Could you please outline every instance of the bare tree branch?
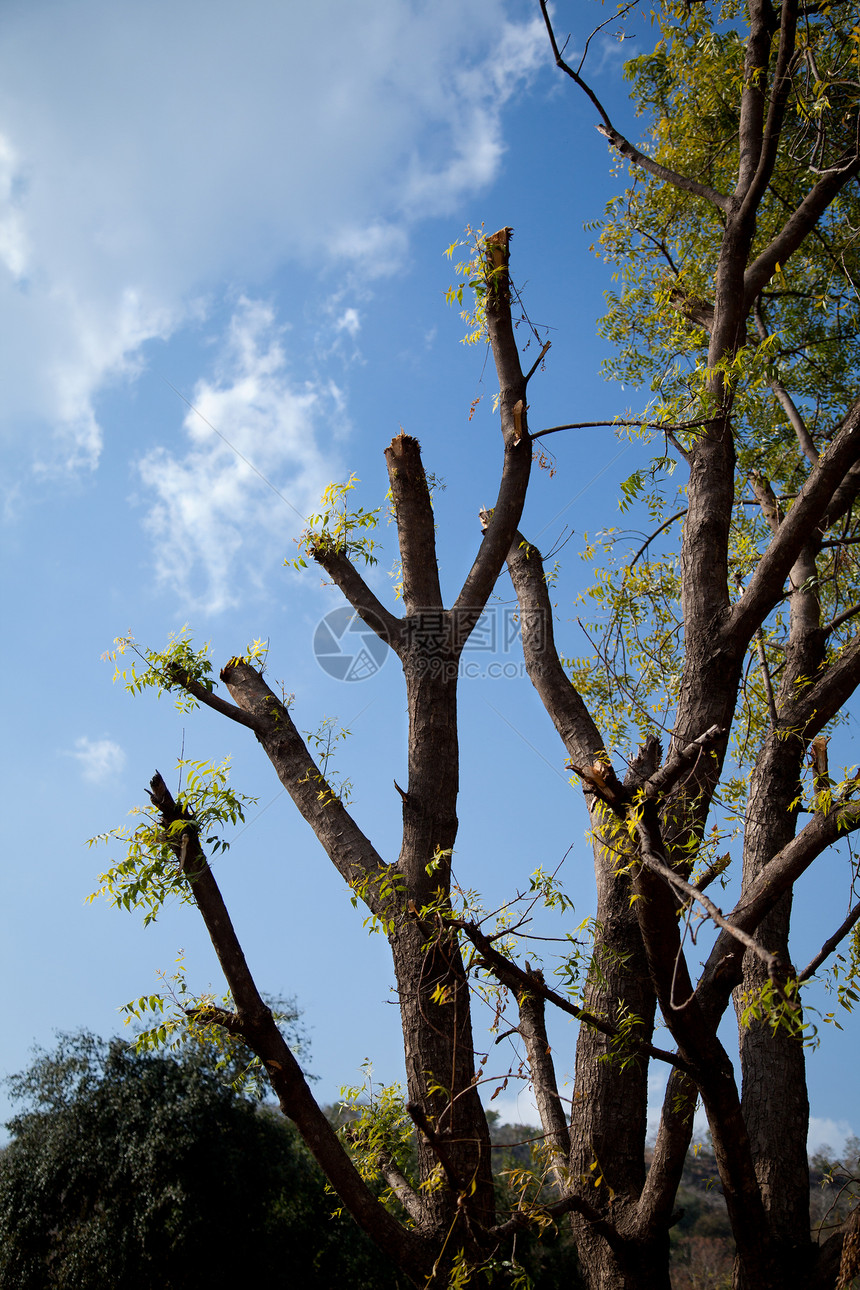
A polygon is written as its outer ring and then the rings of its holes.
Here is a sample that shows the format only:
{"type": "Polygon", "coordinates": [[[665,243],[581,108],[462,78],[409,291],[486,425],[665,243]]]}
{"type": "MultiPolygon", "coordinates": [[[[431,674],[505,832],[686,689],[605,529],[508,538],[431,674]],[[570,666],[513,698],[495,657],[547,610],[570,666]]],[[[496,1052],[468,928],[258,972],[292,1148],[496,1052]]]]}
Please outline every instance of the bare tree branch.
{"type": "Polygon", "coordinates": [[[422,462],[419,442],[402,432],[393,439],[385,454],[396,520],[401,559],[404,607],[407,615],[423,610],[437,610],[443,607],[435,545],[435,522],[430,494],[422,462]]]}
{"type": "Polygon", "coordinates": [[[632,568],[635,565],[639,558],[655,539],[673,523],[677,520],[684,517],[688,511],[685,508],[670,517],[655,530],[638,549],[630,561],[628,567],[632,568]]]}
{"type": "Polygon", "coordinates": [[[660,876],[678,894],[687,900],[700,904],[712,921],[756,955],[766,965],[770,978],[781,987],[779,959],[755,941],[753,937],[726,918],[715,904],[698,887],[691,884],[669,866],[661,853],[662,849],[657,837],[653,822],[649,820],[648,813],[644,813],[636,823],[640,859],[652,872],[660,876]]]}
{"type": "Polygon", "coordinates": [[[633,164],[680,189],[704,198],[722,210],[728,210],[730,199],[709,186],[679,174],[659,164],[635,147],[615,129],[603,105],[582,77],[565,62],[559,49],[549,15],[546,0],[540,0],[541,9],[557,65],[585,93],[601,116],[602,122],[597,128],[617,151],[633,164]]]}
{"type": "MultiPolygon", "coordinates": [[[[521,985],[515,992],[519,1008],[519,1032],[526,1047],[535,1098],[546,1140],[551,1152],[550,1170],[560,1194],[566,1189],[569,1175],[570,1136],[562,1102],[560,1097],[546,1029],[544,1014],[544,996],[521,985]]],[[[536,970],[530,973],[540,984],[545,984],[542,972],[536,970]]]]}
{"type": "Polygon", "coordinates": [[[201,847],[193,817],[175,802],[160,774],[157,770],[150,783],[149,797],[160,814],[165,830],[176,824],[183,824],[182,832],[169,832],[166,839],[176,857],[179,868],[188,881],[195,901],[202,915],[226,979],[236,1004],[239,1021],[247,1028],[272,1015],[258,992],[219,889],[201,847]]]}
{"type": "Polygon", "coordinates": [[[773,533],[778,532],[782,518],[779,506],[771,485],[760,471],[752,471],[750,478],[750,482],[757,501],[758,501],[763,515],[773,533]]]}
{"type": "Polygon", "coordinates": [[[824,626],[823,630],[825,635],[829,635],[857,614],[860,610],[860,603],[851,606],[835,616],[831,621],[824,626]]]}
{"type": "Polygon", "coordinates": [[[498,496],[485,531],[480,549],[454,606],[454,615],[463,640],[482,612],[502,567],[521,516],[530,474],[532,456],[527,422],[526,381],[522,371],[511,314],[511,293],[509,273],[509,246],[512,230],[505,227],[484,240],[485,273],[487,282],[486,313],[488,334],[498,376],[501,426],[504,443],[504,461],[498,496]]]}
{"type": "Polygon", "coordinates": [[[759,663],[765,688],[771,725],[774,730],[778,726],[779,720],[775,699],[773,685],[765,649],[763,632],[759,627],[755,634],[756,646],[759,663]]]}
{"type": "MultiPolygon", "coordinates": [[[[643,862],[635,872],[636,907],[650,970],[657,989],[662,1014],[683,1058],[690,1063],[707,1112],[719,1172],[738,1249],[743,1262],[764,1280],[771,1253],[761,1194],[757,1182],[750,1144],[731,1063],[711,1021],[702,1009],[693,989],[681,942],[677,916],[677,898],[665,875],[643,862]],[[687,1005],[681,1009],[673,1006],[675,990],[687,1005]]],[[[646,803],[638,827],[646,851],[652,853],[651,837],[659,837],[659,824],[653,803],[646,803]]]]}
{"type": "MultiPolygon", "coordinates": [[[[860,828],[860,801],[847,801],[840,804],[835,803],[827,814],[817,812],[804,827],[764,868],[752,883],[728,918],[735,931],[741,930],[748,934],[753,933],[782,896],[826,849],[841,838],[860,828]]],[[[697,990],[698,995],[706,993],[719,966],[733,953],[734,932],[723,930],[717,938],[697,990]]]]}
{"type": "Polygon", "coordinates": [[[532,1210],[522,1209],[516,1211],[509,1220],[490,1229],[489,1235],[500,1240],[519,1231],[525,1230],[532,1226],[536,1218],[546,1215],[551,1219],[557,1219],[576,1211],[583,1215],[595,1231],[604,1237],[610,1245],[620,1245],[620,1240],[617,1228],[579,1194],[568,1194],[559,1201],[547,1206],[536,1207],[532,1210]]]}
{"type": "Polygon", "coordinates": [[[855,691],[860,681],[860,631],[842,647],[837,656],[827,666],[820,678],[811,685],[804,688],[794,701],[784,705],[781,720],[783,728],[801,731],[807,740],[817,735],[855,691]]]}
{"type": "Polygon", "coordinates": [[[669,1226],[684,1168],[692,1134],[694,1115],[698,1099],[698,1089],[693,1080],[683,1071],[676,1069],[670,1073],[663,1099],[660,1122],[658,1128],[650,1167],[638,1203],[638,1220],[641,1231],[652,1231],[669,1226]]]}
{"type": "MultiPolygon", "coordinates": [[[[534,975],[526,972],[493,947],[492,942],[476,923],[452,918],[451,925],[460,928],[479,952],[481,960],[497,979],[516,994],[520,991],[530,991],[572,1017],[611,1039],[622,1039],[621,1033],[617,1026],[575,1005],[552,989],[534,975]]],[[[692,1066],[682,1057],[639,1040],[634,1035],[624,1035],[623,1044],[635,1052],[647,1055],[692,1074],[692,1066]]]]}
{"type": "Polygon", "coordinates": [[[422,1200],[390,1158],[383,1156],[380,1160],[380,1169],[385,1180],[419,1231],[429,1226],[429,1217],[427,1209],[422,1200]]]}
{"type": "Polygon", "coordinates": [[[351,886],[360,885],[362,897],[372,912],[382,917],[390,917],[395,894],[382,898],[378,879],[387,872],[387,867],[378,853],[356,824],[337,795],[329,786],[322,771],[311,756],[284,703],[274,694],[258,671],[243,661],[234,659],[222,671],[221,676],[237,703],[253,720],[257,738],[273,765],[281,782],[340,873],[351,886]]]}
{"type": "Polygon", "coordinates": [[[532,365],[526,373],[524,379],[527,385],[540,366],[548,351],[551,347],[552,342],[548,340],[543,344],[541,351],[532,365]]]}
{"type": "Polygon", "coordinates": [[[797,17],[797,0],[783,0],[778,24],[779,44],[771,81],[766,118],[762,127],[765,87],[763,71],[769,64],[773,30],[778,23],[769,0],[750,0],[750,31],[746,51],[739,132],[740,160],[736,196],[742,200],[740,218],[755,211],[771,177],[776,160],[788,95],[791,87],[790,68],[794,54],[797,17]]]}
{"type": "Polygon", "coordinates": [[[175,667],[170,670],[170,679],[195,698],[200,704],[204,705],[235,722],[255,731],[256,727],[253,717],[234,704],[229,703],[201,684],[180,668],[175,667]]]}
{"type": "Polygon", "coordinates": [[[682,776],[701,758],[704,753],[724,736],[726,732],[717,725],[713,725],[701,735],[682,748],[673,750],[664,766],[651,775],[644,787],[644,797],[653,801],[666,794],[676,785],[682,776]]]}
{"type": "Polygon", "coordinates": [[[706,420],[700,420],[672,423],[653,421],[615,418],[611,420],[597,421],[586,421],[555,426],[534,433],[530,436],[533,441],[548,435],[571,429],[577,429],[607,427],[642,427],[658,429],[668,433],[673,433],[707,425],[706,420]]]}
{"type": "MultiPolygon", "coordinates": [[[[799,446],[812,466],[816,465],[820,455],[796,404],[782,383],[777,378],[770,381],[770,387],[785,413],[795,433],[799,446]]],[[[761,300],[757,299],[754,309],[754,315],[759,336],[762,341],[767,339],[768,333],[761,306],[761,300]]]]}
{"type": "Polygon", "coordinates": [[[604,748],[604,741],[582,699],[561,665],[554,641],[553,618],[541,553],[517,532],[507,555],[508,570],[518,599],[522,641],[527,671],[570,757],[589,764],[604,748]]]}

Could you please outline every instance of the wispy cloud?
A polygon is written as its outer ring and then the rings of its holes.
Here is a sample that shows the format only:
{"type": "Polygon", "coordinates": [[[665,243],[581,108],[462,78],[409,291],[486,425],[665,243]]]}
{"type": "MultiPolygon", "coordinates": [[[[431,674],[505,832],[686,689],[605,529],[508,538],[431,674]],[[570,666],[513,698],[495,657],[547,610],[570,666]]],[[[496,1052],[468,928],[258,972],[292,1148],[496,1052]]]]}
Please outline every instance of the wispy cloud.
{"type": "Polygon", "coordinates": [[[326,246],[327,254],[347,264],[351,280],[371,280],[378,278],[390,277],[401,269],[408,249],[408,235],[402,224],[380,219],[375,219],[360,225],[346,221],[334,231],[326,246]]]}
{"type": "Polygon", "coordinates": [[[450,130],[440,162],[434,166],[420,151],[413,154],[401,203],[409,215],[443,213],[465,194],[488,185],[496,176],[504,150],[501,109],[547,59],[547,38],[543,22],[539,17],[522,24],[500,21],[492,48],[485,55],[468,64],[455,63],[443,72],[440,90],[458,107],[450,122],[450,130]]]}
{"type": "Polygon", "coordinates": [[[93,468],[98,464],[103,444],[103,431],[97,420],[93,404],[95,393],[108,382],[137,375],[141,365],[140,351],[144,343],[158,337],[167,338],[177,324],[180,314],[152,300],[147,300],[135,288],[127,287],[111,303],[83,298],[72,290],[57,288],[54,294],[54,305],[74,332],[74,352],[57,351],[46,364],[45,413],[52,415],[56,434],[53,445],[42,449],[36,460],[37,469],[44,474],[60,469],[93,468]]]}
{"type": "Polygon", "coordinates": [[[92,784],[102,784],[119,774],[125,765],[126,755],[118,744],[107,738],[93,740],[83,735],[75,741],[74,750],[69,754],[77,760],[83,779],[92,784]]]}
{"type": "Polygon", "coordinates": [[[192,406],[184,417],[185,451],[179,453],[160,446],[139,461],[140,476],[151,501],[146,522],[155,540],[157,578],[182,596],[183,602],[216,613],[238,602],[248,588],[259,588],[274,564],[288,554],[287,535],[297,536],[333,472],[334,460],[319,447],[316,430],[322,417],[343,422],[337,387],[293,382],[288,365],[283,332],[277,325],[271,305],[244,297],[238,302],[213,379],[200,381],[188,397],[192,406]]]}
{"type": "Polygon", "coordinates": [[[28,249],[23,219],[19,161],[15,151],[6,137],[0,133],[0,262],[15,282],[20,282],[25,276],[28,258],[28,249]]]}

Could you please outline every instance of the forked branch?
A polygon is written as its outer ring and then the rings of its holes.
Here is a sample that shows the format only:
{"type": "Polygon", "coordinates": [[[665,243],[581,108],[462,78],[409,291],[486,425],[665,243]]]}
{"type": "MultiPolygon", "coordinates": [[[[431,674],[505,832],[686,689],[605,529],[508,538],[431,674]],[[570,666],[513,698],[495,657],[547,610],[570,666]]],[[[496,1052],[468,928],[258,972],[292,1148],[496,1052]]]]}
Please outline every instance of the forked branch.
{"type": "Polygon", "coordinates": [[[781,964],[778,956],[767,950],[745,931],[732,924],[700,888],[689,883],[676,871],[670,867],[661,853],[656,821],[653,817],[652,809],[646,808],[636,826],[639,843],[639,857],[644,865],[661,877],[679,895],[688,902],[696,902],[703,908],[710,919],[754,954],[765,964],[770,979],[781,990],[781,964]]]}
{"type": "Polygon", "coordinates": [[[800,552],[823,521],[836,491],[860,459],[860,399],[847,414],[838,433],[809,475],[790,511],[782,521],[752,575],[743,594],[731,609],[725,630],[726,643],[745,646],[782,595],[785,581],[800,552]]]}

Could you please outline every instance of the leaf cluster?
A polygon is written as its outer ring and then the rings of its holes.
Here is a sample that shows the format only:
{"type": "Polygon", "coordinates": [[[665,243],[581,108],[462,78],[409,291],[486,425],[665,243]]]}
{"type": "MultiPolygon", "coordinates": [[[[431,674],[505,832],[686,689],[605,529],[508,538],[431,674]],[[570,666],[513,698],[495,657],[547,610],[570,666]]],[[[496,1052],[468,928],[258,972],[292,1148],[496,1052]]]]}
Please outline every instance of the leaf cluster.
{"type": "MultiPolygon", "coordinates": [[[[406,1109],[404,1090],[400,1084],[382,1085],[374,1082],[372,1061],[362,1063],[364,1078],[360,1084],[342,1087],[339,1107],[340,1135],[348,1147],[354,1163],[366,1182],[379,1183],[384,1165],[392,1163],[407,1180],[411,1182],[415,1169],[414,1127],[406,1109]]],[[[393,1198],[393,1193],[387,1189],[382,1197],[388,1204],[393,1198]]]]}
{"type": "Polygon", "coordinates": [[[176,768],[185,775],[185,785],[177,792],[176,801],[184,816],[165,827],[157,813],[145,807],[133,807],[129,814],[141,818],[136,827],[122,826],[89,839],[87,845],[120,843],[124,850],[124,857],[99,876],[100,887],[87,898],[89,903],[104,895],[115,908],[144,911],[144,927],[154,921],[165,903],[174,898],[188,904],[193,898],[188,875],[182,871],[176,855],[176,845],[191,823],[197,838],[215,854],[228,851],[230,843],[224,832],[225,827],[244,822],[246,808],[259,800],[238,792],[229,785],[230,757],[218,764],[181,759],[176,768]]]}
{"type": "Polygon", "coordinates": [[[309,527],[298,540],[299,556],[291,560],[285,560],[285,564],[296,569],[308,567],[305,557],[322,556],[328,553],[343,555],[351,559],[359,558],[370,567],[378,562],[374,552],[379,546],[370,535],[378,525],[381,506],[369,511],[360,506],[351,512],[348,508],[349,496],[359,481],[353,473],[345,483],[330,483],[323,494],[320,513],[309,516],[309,527]]]}

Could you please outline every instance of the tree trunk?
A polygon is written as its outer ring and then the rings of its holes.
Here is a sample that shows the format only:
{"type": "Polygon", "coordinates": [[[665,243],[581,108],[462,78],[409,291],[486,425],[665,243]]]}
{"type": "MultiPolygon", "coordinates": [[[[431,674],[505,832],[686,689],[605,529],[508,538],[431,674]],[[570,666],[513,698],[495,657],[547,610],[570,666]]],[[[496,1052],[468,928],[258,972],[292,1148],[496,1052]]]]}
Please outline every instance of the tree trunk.
{"type": "MultiPolygon", "coordinates": [[[[622,1067],[622,1051],[611,1052],[611,1040],[583,1023],[577,1040],[574,1091],[570,1125],[571,1145],[570,1168],[572,1182],[583,1187],[592,1205],[614,1222],[623,1236],[625,1228],[633,1229],[634,1237],[612,1246],[580,1213],[570,1216],[583,1273],[590,1290],[668,1290],[668,1235],[665,1230],[644,1243],[635,1231],[638,1201],[645,1182],[644,1151],[647,1127],[648,1062],[643,1058],[630,1060],[622,1067]]],[[[628,877],[616,874],[609,850],[595,846],[598,893],[597,918],[598,930],[583,1002],[588,1011],[617,1022],[633,1014],[642,1020],[635,1030],[637,1038],[651,1040],[656,999],[645,959],[628,877]]]]}

